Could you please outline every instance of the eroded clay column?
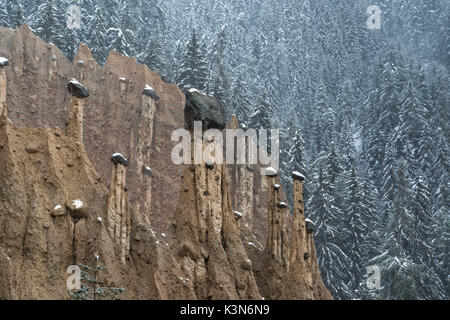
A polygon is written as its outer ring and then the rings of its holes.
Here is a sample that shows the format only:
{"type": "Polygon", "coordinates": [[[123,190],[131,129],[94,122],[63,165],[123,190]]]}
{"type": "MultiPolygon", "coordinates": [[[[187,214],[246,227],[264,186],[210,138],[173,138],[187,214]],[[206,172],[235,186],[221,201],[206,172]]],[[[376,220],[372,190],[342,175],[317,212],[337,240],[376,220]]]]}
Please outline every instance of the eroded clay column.
{"type": "MultiPolygon", "coordinates": [[[[140,194],[145,200],[145,207],[142,211],[147,211],[151,209],[152,187],[152,173],[150,160],[151,158],[152,145],[154,129],[154,121],[156,110],[156,103],[159,98],[153,88],[147,85],[146,85],[142,93],[141,109],[141,113],[139,121],[137,149],[136,156],[137,167],[139,171],[139,182],[140,194]]],[[[138,201],[136,204],[136,211],[140,213],[141,209],[138,201]]]]}
{"type": "Polygon", "coordinates": [[[113,165],[111,179],[110,191],[108,199],[107,224],[109,233],[113,238],[120,251],[121,261],[125,264],[125,259],[128,254],[130,247],[130,215],[127,196],[126,195],[125,187],[126,181],[126,168],[128,165],[127,159],[119,153],[114,153],[111,158],[113,165]]]}
{"type": "Polygon", "coordinates": [[[6,100],[6,78],[5,67],[9,65],[9,60],[3,57],[0,57],[0,119],[2,119],[4,115],[6,119],[7,115],[6,100]]]}
{"type": "Polygon", "coordinates": [[[81,143],[83,143],[83,125],[84,103],[84,99],[89,96],[89,91],[81,84],[75,79],[69,80],[68,90],[71,95],[71,102],[69,112],[69,120],[68,124],[66,128],[66,135],[72,138],[81,143]]]}
{"type": "Polygon", "coordinates": [[[314,243],[314,238],[315,224],[309,219],[305,219],[306,229],[306,238],[307,246],[305,254],[304,252],[304,257],[306,261],[307,273],[309,283],[313,284],[313,281],[321,275],[314,275],[314,271],[318,269],[318,268],[315,269],[313,264],[317,262],[316,253],[314,243]]]}
{"type": "Polygon", "coordinates": [[[267,247],[274,258],[276,257],[276,236],[277,238],[275,227],[276,229],[275,223],[276,223],[275,219],[276,209],[276,194],[274,186],[275,186],[275,180],[277,173],[275,169],[270,167],[266,169],[266,174],[268,178],[268,235],[266,249],[267,247]]]}
{"type": "Polygon", "coordinates": [[[304,207],[303,192],[303,187],[302,183],[305,178],[301,173],[295,171],[292,175],[294,182],[294,187],[293,191],[294,195],[294,207],[292,229],[292,239],[290,249],[290,262],[291,264],[302,257],[302,259],[306,250],[306,243],[304,207]]]}
{"type": "Polygon", "coordinates": [[[288,206],[285,202],[281,202],[280,191],[280,185],[276,184],[274,187],[275,192],[276,208],[276,213],[274,218],[275,220],[275,226],[274,231],[276,231],[276,235],[274,239],[276,247],[276,257],[278,262],[284,265],[286,262],[285,256],[286,254],[285,231],[285,221],[284,217],[286,213],[288,206]]]}

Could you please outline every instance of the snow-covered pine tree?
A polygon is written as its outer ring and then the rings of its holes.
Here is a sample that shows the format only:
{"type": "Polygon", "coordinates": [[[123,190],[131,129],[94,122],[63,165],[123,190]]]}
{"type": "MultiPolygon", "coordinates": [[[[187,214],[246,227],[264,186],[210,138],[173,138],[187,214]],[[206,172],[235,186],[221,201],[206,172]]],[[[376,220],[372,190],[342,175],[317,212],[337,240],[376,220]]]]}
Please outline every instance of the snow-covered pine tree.
{"type": "Polygon", "coordinates": [[[272,123],[273,109],[268,100],[268,94],[266,90],[261,94],[263,95],[258,98],[258,102],[255,106],[249,120],[249,127],[255,129],[268,129],[268,130],[272,128],[272,123]]]}
{"type": "Polygon", "coordinates": [[[195,29],[193,31],[190,40],[185,46],[185,50],[181,59],[180,70],[179,68],[177,84],[184,90],[187,90],[191,88],[194,88],[200,91],[205,91],[207,87],[208,69],[205,59],[205,51],[202,39],[198,39],[195,29]]]}
{"type": "Polygon", "coordinates": [[[331,292],[333,296],[339,299],[347,299],[352,297],[351,279],[353,277],[349,268],[352,263],[351,259],[344,252],[341,247],[343,243],[341,238],[342,232],[343,213],[336,205],[335,195],[336,191],[329,178],[324,167],[324,159],[319,159],[319,166],[317,175],[313,176],[314,185],[311,192],[311,197],[309,200],[309,216],[316,224],[315,242],[316,246],[318,261],[322,276],[327,287],[331,292]]]}
{"type": "Polygon", "coordinates": [[[218,33],[216,41],[213,44],[208,55],[211,58],[208,85],[208,93],[213,96],[225,105],[228,106],[230,102],[230,85],[227,56],[226,53],[228,42],[226,27],[223,26],[218,33]]]}
{"type": "Polygon", "coordinates": [[[62,34],[64,23],[60,18],[65,16],[60,14],[54,0],[45,0],[38,8],[37,19],[35,23],[35,29],[37,34],[44,40],[52,43],[60,47],[62,43],[62,34]]]}
{"type": "Polygon", "coordinates": [[[365,273],[364,264],[364,258],[367,248],[365,247],[366,239],[365,239],[369,234],[372,231],[367,223],[367,218],[366,214],[370,214],[370,208],[363,207],[365,205],[364,201],[363,185],[358,172],[355,167],[352,167],[346,178],[345,187],[345,204],[346,209],[345,213],[346,219],[343,226],[344,228],[341,232],[345,238],[343,243],[344,247],[344,251],[351,261],[351,263],[348,267],[352,274],[350,288],[356,291],[362,278],[365,273]]]}
{"type": "Polygon", "coordinates": [[[411,253],[412,249],[410,241],[413,235],[414,229],[414,217],[413,217],[410,209],[411,199],[411,192],[406,170],[406,165],[404,160],[399,160],[399,163],[397,171],[397,176],[398,186],[393,204],[392,213],[388,228],[389,232],[387,241],[389,253],[393,256],[403,256],[405,257],[411,253]]]}
{"type": "Polygon", "coordinates": [[[10,25],[8,9],[8,7],[6,4],[7,0],[0,0],[0,25],[5,27],[9,27],[10,25]]]}
{"type": "Polygon", "coordinates": [[[88,45],[91,49],[92,54],[97,61],[102,64],[105,62],[108,52],[108,51],[104,49],[109,47],[107,29],[107,20],[106,11],[100,6],[96,6],[94,9],[94,13],[90,22],[88,37],[88,45]]]}
{"type": "Polygon", "coordinates": [[[230,110],[235,113],[240,123],[243,123],[247,125],[251,114],[252,103],[253,99],[250,93],[248,84],[245,72],[245,68],[242,66],[238,67],[237,74],[232,86],[230,102],[230,110]]]}
{"type": "Polygon", "coordinates": [[[172,74],[171,73],[169,65],[168,56],[166,49],[166,45],[165,32],[161,24],[156,24],[152,31],[152,35],[149,40],[144,52],[139,59],[151,69],[157,71],[161,75],[165,77],[172,74]]]}

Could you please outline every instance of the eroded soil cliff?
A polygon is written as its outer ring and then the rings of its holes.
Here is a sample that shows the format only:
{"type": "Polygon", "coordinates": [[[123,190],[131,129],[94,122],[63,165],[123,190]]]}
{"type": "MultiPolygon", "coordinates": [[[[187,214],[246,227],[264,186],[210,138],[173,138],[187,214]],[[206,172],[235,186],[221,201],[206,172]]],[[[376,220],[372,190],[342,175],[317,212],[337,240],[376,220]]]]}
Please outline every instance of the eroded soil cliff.
{"type": "MultiPolygon", "coordinates": [[[[135,299],[290,299],[327,299],[331,297],[323,285],[317,265],[312,235],[306,231],[304,213],[300,212],[301,182],[297,182],[295,215],[279,204],[285,200],[282,188],[274,189],[278,177],[261,177],[259,169],[238,166],[174,165],[171,160],[171,132],[184,126],[185,95],[175,85],[166,83],[158,74],[139,64],[133,59],[111,52],[105,65],[101,66],[94,60],[87,46],[82,43],[73,62],[67,60],[57,48],[37,38],[27,26],[13,30],[0,28],[0,54],[11,61],[5,69],[6,110],[0,124],[0,299],[68,299],[66,291],[67,266],[78,263],[94,265],[94,253],[99,255],[101,264],[108,268],[101,276],[105,284],[127,288],[122,298],[135,299]],[[78,79],[91,92],[81,105],[76,105],[67,90],[67,81],[72,78],[78,79]],[[120,153],[127,157],[127,165],[110,160],[112,153],[120,153]],[[158,97],[142,94],[145,87],[152,87],[158,97]],[[82,107],[84,115],[81,120],[71,115],[82,107]],[[243,212],[242,219],[233,212],[243,212]]],[[[233,117],[227,126],[237,128],[238,120],[233,117]]]]}

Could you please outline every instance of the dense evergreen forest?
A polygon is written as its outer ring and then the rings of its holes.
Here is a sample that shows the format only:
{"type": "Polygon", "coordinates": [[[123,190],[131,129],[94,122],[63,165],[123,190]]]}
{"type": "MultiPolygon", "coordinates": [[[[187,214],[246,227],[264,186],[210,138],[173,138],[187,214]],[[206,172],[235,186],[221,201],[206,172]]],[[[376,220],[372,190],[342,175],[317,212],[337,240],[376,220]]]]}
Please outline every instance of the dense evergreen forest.
{"type": "Polygon", "coordinates": [[[449,234],[450,230],[449,149],[449,101],[450,25],[449,2],[445,0],[379,0],[374,3],[362,0],[151,0],[0,0],[0,25],[12,28],[26,22],[41,38],[58,46],[71,59],[81,41],[87,42],[98,62],[104,63],[111,48],[134,57],[184,89],[194,87],[219,99],[248,127],[281,128],[281,177],[290,195],[291,190],[290,171],[299,170],[307,177],[306,192],[307,215],[317,224],[316,243],[320,267],[327,286],[336,299],[449,299],[449,234]],[[366,267],[373,265],[381,267],[381,289],[369,290],[366,286],[366,267]],[[367,7],[374,4],[381,8],[381,29],[367,28],[367,7]],[[67,28],[69,5],[77,5],[81,10],[80,29],[67,28]]]}

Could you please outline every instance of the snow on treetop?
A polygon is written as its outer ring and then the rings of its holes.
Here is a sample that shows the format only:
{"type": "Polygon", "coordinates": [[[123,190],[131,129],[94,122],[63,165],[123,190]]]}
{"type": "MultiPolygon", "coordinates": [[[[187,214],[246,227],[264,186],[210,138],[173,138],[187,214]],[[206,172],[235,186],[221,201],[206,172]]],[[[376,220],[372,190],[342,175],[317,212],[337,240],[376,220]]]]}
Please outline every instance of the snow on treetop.
{"type": "Polygon", "coordinates": [[[267,167],[265,171],[266,175],[271,176],[275,176],[277,175],[277,171],[273,168],[271,167],[267,167]]]}
{"type": "Polygon", "coordinates": [[[298,171],[294,171],[292,174],[293,179],[302,181],[305,180],[305,176],[299,172],[298,171]]]}
{"type": "Polygon", "coordinates": [[[0,67],[7,66],[9,65],[9,61],[8,59],[4,57],[0,57],[0,67]]]}
{"type": "Polygon", "coordinates": [[[115,164],[121,164],[125,166],[128,166],[128,161],[122,154],[118,153],[114,153],[111,157],[111,161],[115,164]]]}

